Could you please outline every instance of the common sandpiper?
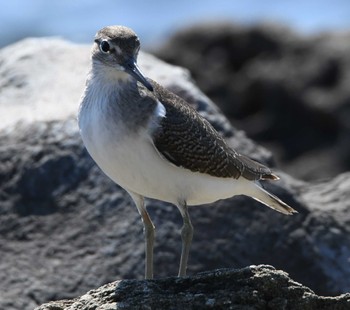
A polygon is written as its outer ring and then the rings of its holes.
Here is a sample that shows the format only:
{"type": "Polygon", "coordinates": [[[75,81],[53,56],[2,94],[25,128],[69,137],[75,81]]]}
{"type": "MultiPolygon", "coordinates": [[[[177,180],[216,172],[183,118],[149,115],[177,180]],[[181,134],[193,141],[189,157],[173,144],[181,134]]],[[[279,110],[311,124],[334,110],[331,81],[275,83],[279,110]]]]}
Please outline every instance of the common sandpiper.
{"type": "Polygon", "coordinates": [[[144,196],[175,204],[178,208],[183,219],[181,234],[182,240],[182,250],[178,275],[185,277],[193,230],[187,206],[206,204],[237,195],[247,195],[281,213],[289,215],[297,212],[278,198],[261,187],[260,180],[277,180],[278,178],[269,168],[239,153],[230,147],[215,129],[186,102],[156,82],[146,77],[137,66],[137,58],[140,48],[140,41],[135,32],[125,26],[108,26],[97,32],[92,49],[92,64],[81,100],[78,119],[82,139],[89,153],[104,173],[128,192],[132,198],[143,220],[145,236],[145,279],[153,278],[153,252],[155,228],[144,204],[144,196]]]}

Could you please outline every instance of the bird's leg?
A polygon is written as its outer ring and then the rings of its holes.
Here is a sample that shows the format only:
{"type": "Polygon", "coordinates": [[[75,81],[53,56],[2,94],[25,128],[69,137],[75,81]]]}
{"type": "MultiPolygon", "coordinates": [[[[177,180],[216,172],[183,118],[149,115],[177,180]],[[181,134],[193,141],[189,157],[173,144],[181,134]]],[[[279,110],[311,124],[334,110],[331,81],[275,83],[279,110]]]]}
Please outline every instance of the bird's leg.
{"type": "Polygon", "coordinates": [[[186,275],[187,264],[189,255],[190,248],[192,240],[193,234],[193,227],[191,223],[190,217],[188,212],[188,208],[185,202],[178,204],[178,207],[182,216],[183,220],[183,224],[181,232],[182,242],[182,249],[180,263],[179,271],[178,276],[181,277],[186,275]]]}
{"type": "Polygon", "coordinates": [[[144,202],[144,198],[137,194],[128,192],[133,199],[140,214],[144,225],[145,243],[145,279],[153,279],[153,253],[154,243],[155,227],[145,207],[144,202]]]}
{"type": "Polygon", "coordinates": [[[152,279],[153,277],[153,255],[154,241],[155,229],[154,225],[147,212],[145,208],[141,213],[140,212],[144,224],[145,244],[145,261],[146,259],[145,268],[145,279],[152,279]]]}

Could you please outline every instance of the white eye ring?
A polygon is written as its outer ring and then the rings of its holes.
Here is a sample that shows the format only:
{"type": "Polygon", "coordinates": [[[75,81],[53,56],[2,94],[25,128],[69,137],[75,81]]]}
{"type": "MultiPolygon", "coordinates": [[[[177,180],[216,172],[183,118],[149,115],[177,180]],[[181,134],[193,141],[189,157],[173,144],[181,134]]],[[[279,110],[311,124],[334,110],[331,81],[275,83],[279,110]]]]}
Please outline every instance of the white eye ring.
{"type": "Polygon", "coordinates": [[[106,53],[108,53],[110,50],[110,45],[107,40],[103,40],[100,44],[99,47],[101,52],[106,53]]]}

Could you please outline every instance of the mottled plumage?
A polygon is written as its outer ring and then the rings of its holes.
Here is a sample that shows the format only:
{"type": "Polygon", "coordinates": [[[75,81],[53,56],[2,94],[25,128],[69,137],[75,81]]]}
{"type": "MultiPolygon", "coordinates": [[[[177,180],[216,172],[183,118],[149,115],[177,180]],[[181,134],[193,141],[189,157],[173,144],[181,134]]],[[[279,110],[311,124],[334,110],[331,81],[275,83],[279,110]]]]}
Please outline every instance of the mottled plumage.
{"type": "Polygon", "coordinates": [[[209,122],[202,117],[190,106],[182,99],[164,88],[155,82],[151,81],[154,88],[154,95],[164,106],[166,110],[166,117],[161,119],[159,128],[153,135],[155,146],[164,157],[175,165],[197,172],[205,173],[216,177],[233,178],[237,179],[242,176],[249,180],[272,179],[277,179],[277,177],[271,173],[271,170],[263,165],[256,162],[230,148],[222,137],[215,130],[209,122]]]}
{"type": "Polygon", "coordinates": [[[179,276],[185,276],[193,230],[187,206],[209,203],[237,195],[250,196],[276,211],[290,215],[296,211],[272,194],[262,188],[258,180],[270,179],[274,180],[279,179],[268,168],[240,154],[228,146],[224,139],[218,134],[210,124],[182,99],[143,75],[136,63],[140,45],[138,38],[131,29],[121,26],[112,26],[101,29],[96,35],[92,51],[92,65],[81,100],[78,118],[81,136],[88,151],[99,166],[109,177],[125,189],[133,199],[144,223],[146,254],[145,278],[153,278],[153,259],[154,227],[144,204],[144,196],[173,203],[177,206],[183,219],[183,226],[181,230],[182,243],[179,276]]]}

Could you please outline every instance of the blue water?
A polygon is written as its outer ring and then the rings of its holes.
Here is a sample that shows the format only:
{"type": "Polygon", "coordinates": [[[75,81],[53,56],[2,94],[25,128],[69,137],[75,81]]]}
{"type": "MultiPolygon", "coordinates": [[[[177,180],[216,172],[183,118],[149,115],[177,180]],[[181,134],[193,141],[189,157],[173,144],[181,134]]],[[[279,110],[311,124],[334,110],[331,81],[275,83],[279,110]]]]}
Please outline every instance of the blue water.
{"type": "Polygon", "coordinates": [[[27,36],[59,36],[77,42],[89,43],[96,31],[104,26],[112,24],[122,24],[133,28],[139,35],[143,43],[149,46],[155,44],[178,28],[198,21],[209,20],[227,20],[242,23],[253,23],[261,21],[282,22],[299,32],[306,33],[313,33],[323,31],[334,31],[350,29],[350,0],[303,0],[263,0],[226,0],[196,0],[192,1],[178,0],[165,1],[157,0],[143,1],[129,0],[125,1],[109,0],[8,0],[2,1],[0,8],[0,46],[7,44],[27,36]]]}

